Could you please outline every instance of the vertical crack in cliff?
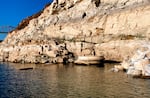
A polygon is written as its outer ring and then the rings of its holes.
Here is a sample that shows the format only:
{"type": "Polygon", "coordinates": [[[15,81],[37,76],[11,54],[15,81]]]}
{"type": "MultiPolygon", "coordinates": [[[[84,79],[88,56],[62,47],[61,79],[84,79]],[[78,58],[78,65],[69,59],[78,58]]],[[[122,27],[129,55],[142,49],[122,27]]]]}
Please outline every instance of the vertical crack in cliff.
{"type": "Polygon", "coordinates": [[[102,25],[103,30],[104,28],[104,33],[105,31],[108,18],[108,15],[104,15],[106,16],[102,16],[105,17],[104,21],[102,25]]]}
{"type": "Polygon", "coordinates": [[[96,7],[100,7],[99,6],[101,2],[101,0],[92,0],[92,2],[94,2],[96,7]]]}

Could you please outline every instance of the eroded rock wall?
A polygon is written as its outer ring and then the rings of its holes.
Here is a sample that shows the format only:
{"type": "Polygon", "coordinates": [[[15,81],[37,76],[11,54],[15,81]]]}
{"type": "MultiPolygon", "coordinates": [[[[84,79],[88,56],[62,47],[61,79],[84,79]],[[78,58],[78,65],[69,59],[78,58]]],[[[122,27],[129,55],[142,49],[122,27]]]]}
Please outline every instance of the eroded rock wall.
{"type": "MultiPolygon", "coordinates": [[[[25,57],[28,59],[34,57],[34,53],[30,53],[30,49],[26,48],[31,47],[37,46],[37,49],[31,49],[36,52],[40,52],[41,46],[42,46],[48,43],[51,47],[51,42],[58,42],[54,46],[58,48],[60,43],[67,47],[63,50],[53,49],[52,51],[56,50],[58,51],[66,51],[75,55],[75,56],[84,55],[94,55],[98,56],[103,55],[106,60],[110,60],[121,61],[125,58],[134,54],[134,51],[138,49],[143,43],[147,43],[149,40],[150,28],[149,30],[150,24],[150,0],[70,0],[54,0],[52,4],[45,8],[39,17],[30,20],[28,25],[23,29],[19,30],[15,30],[11,33],[6,38],[1,45],[1,51],[0,53],[2,61],[7,58],[8,61],[14,61],[14,58],[11,56],[7,56],[14,52],[19,54],[18,58],[24,57],[26,53],[30,55],[25,57]],[[16,52],[16,46],[21,48],[20,52],[16,52]],[[4,52],[6,48],[9,53],[4,52]],[[12,47],[8,49],[7,47],[12,47]],[[22,53],[25,51],[25,54],[22,53]]],[[[56,53],[43,53],[49,55],[56,55],[56,53]]],[[[52,59],[51,56],[47,56],[46,60],[47,59],[52,59]]],[[[62,54],[60,58],[67,55],[68,54],[62,54]]],[[[68,59],[73,57],[67,56],[68,59]]],[[[32,63],[37,60],[34,59],[32,63]]],[[[39,53],[38,56],[42,56],[39,53]]],[[[25,62],[28,60],[24,60],[25,62]]]]}

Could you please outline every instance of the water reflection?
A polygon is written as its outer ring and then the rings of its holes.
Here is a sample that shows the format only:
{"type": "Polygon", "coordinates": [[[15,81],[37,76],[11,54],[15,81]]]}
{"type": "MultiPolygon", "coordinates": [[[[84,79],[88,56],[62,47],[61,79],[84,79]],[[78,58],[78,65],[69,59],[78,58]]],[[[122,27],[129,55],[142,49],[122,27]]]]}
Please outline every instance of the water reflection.
{"type": "Polygon", "coordinates": [[[107,64],[106,63],[105,67],[87,66],[79,66],[71,65],[65,66],[60,64],[60,65],[28,65],[26,66],[31,66],[35,67],[31,70],[17,70],[21,67],[19,66],[25,66],[23,65],[17,64],[19,65],[13,64],[1,64],[0,67],[0,98],[6,97],[25,98],[23,97],[30,98],[113,98],[126,98],[130,97],[133,98],[135,97],[148,98],[150,94],[150,80],[134,79],[131,78],[126,76],[127,75],[122,72],[118,73],[112,73],[108,71],[112,66],[113,65],[107,64]]]}

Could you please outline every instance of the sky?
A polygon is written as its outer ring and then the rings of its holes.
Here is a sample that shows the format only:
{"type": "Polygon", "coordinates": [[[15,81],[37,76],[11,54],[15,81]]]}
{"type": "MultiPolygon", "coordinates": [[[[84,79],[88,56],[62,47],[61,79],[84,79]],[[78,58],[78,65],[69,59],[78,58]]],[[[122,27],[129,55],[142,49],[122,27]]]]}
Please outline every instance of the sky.
{"type": "MultiPolygon", "coordinates": [[[[0,0],[0,26],[11,26],[16,27],[21,21],[22,20],[29,16],[30,16],[38,12],[43,9],[46,4],[53,1],[54,0],[0,0]]],[[[3,39],[3,36],[0,35],[0,39],[3,39]]]]}

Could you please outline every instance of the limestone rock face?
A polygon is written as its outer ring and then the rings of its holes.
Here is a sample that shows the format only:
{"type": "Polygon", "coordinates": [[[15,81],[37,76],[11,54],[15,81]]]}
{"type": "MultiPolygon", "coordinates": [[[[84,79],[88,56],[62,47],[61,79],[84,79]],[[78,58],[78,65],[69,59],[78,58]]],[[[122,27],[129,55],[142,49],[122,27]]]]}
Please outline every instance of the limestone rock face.
{"type": "Polygon", "coordinates": [[[23,62],[36,63],[41,62],[39,63],[52,62],[61,62],[65,61],[66,62],[74,60],[70,60],[75,56],[85,55],[89,55],[104,56],[105,60],[122,61],[127,57],[131,57],[135,52],[138,49],[144,44],[149,45],[148,40],[149,42],[150,36],[150,0],[54,0],[50,5],[45,7],[45,9],[41,13],[34,16],[23,21],[20,24],[18,28],[23,28],[21,29],[17,29],[10,33],[8,35],[5,40],[1,43],[0,48],[0,61],[23,62]]]}
{"type": "Polygon", "coordinates": [[[69,59],[73,59],[73,55],[67,50],[65,45],[63,44],[57,43],[57,45],[54,41],[50,41],[50,39],[48,43],[39,44],[41,45],[35,44],[31,44],[20,46],[6,46],[5,49],[1,49],[0,52],[1,58],[0,60],[3,61],[8,61],[18,63],[64,63],[68,61],[69,59]]]}

